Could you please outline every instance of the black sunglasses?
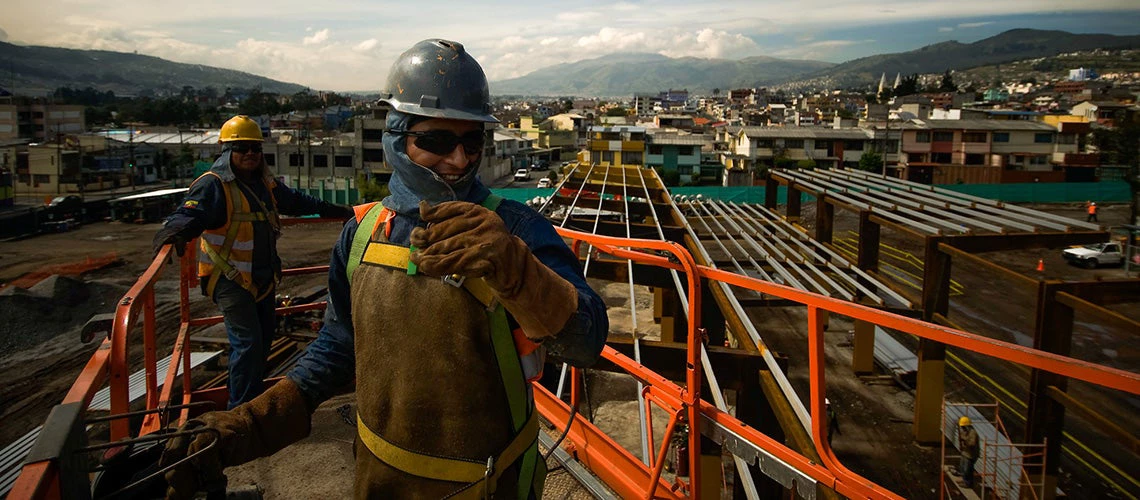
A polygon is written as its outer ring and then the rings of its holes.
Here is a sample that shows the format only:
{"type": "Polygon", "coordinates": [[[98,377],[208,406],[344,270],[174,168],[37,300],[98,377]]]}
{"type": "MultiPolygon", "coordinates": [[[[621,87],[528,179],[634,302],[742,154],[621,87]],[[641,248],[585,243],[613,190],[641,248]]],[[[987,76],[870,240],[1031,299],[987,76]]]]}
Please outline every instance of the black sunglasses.
{"type": "Polygon", "coordinates": [[[427,131],[390,131],[394,133],[414,137],[415,146],[430,153],[442,156],[450,154],[458,145],[462,145],[466,154],[473,155],[481,153],[484,148],[484,132],[477,130],[469,131],[461,136],[447,130],[429,130],[427,131]]]}
{"type": "Polygon", "coordinates": [[[241,154],[254,153],[262,153],[263,149],[261,144],[257,143],[236,143],[230,146],[231,151],[236,152],[241,154]]]}

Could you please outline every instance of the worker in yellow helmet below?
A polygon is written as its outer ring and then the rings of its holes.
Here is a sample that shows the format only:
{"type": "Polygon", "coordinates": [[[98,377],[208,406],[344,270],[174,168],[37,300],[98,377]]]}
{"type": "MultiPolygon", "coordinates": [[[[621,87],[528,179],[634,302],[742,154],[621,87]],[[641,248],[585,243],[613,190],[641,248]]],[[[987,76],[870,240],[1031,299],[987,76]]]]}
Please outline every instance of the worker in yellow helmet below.
{"type": "Polygon", "coordinates": [[[975,464],[979,456],[980,450],[979,437],[977,432],[973,426],[970,418],[966,416],[961,416],[958,423],[959,428],[958,436],[960,456],[960,461],[958,471],[962,476],[964,483],[967,488],[972,488],[974,482],[975,464]]]}
{"type": "Polygon", "coordinates": [[[222,153],[211,168],[192,183],[184,201],[166,220],[153,239],[156,254],[165,244],[173,244],[178,256],[182,255],[187,242],[199,236],[198,269],[203,294],[211,298],[221,309],[231,349],[228,361],[228,407],[232,408],[262,393],[270,345],[276,333],[275,289],[280,277],[281,262],[277,252],[277,240],[280,233],[279,214],[296,215],[318,214],[323,217],[346,219],[352,216],[351,208],[331,204],[290,188],[274,178],[262,155],[263,136],[257,122],[240,114],[230,119],[221,127],[220,138],[222,153]]]}
{"type": "Polygon", "coordinates": [[[168,496],[185,497],[226,467],[271,454],[309,434],[312,410],[340,388],[356,382],[355,496],[361,498],[541,498],[546,465],[537,448],[537,416],[530,384],[540,376],[546,354],[582,368],[598,360],[609,325],[603,301],[587,284],[577,258],[546,219],[524,204],[494,196],[476,175],[493,122],[486,78],[481,67],[459,42],[434,39],[421,41],[399,56],[389,73],[384,153],[394,172],[389,185],[391,194],[379,203],[356,207],[356,217],[348,221],[330,256],[328,309],[319,335],[288,375],[258,398],[231,411],[204,413],[183,427],[209,427],[219,431],[170,441],[161,463],[171,463],[218,440],[202,457],[168,472],[168,496]]]}

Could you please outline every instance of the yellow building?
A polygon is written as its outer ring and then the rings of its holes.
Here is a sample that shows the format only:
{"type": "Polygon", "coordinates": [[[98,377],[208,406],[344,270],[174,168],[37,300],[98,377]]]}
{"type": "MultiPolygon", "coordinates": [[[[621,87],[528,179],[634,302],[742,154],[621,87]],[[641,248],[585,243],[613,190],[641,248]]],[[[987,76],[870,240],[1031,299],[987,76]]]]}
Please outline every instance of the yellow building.
{"type": "Polygon", "coordinates": [[[645,163],[645,150],[646,128],[631,126],[592,126],[589,131],[589,142],[588,146],[589,156],[588,160],[600,165],[623,166],[634,166],[643,167],[645,163]]]}

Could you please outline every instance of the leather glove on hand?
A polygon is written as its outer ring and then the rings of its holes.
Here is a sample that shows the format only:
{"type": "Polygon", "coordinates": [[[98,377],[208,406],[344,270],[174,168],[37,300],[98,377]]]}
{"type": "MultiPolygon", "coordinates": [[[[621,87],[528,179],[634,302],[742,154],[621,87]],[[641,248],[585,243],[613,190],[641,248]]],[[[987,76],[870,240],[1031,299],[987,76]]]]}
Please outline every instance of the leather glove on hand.
{"type": "Polygon", "coordinates": [[[179,257],[184,256],[186,243],[192,238],[186,238],[182,233],[184,228],[164,225],[155,235],[153,241],[153,249],[156,255],[164,244],[173,244],[175,251],[179,257]]]}
{"type": "Polygon", "coordinates": [[[283,379],[260,396],[229,411],[209,412],[187,422],[180,430],[184,431],[207,427],[216,431],[177,437],[169,441],[160,461],[160,466],[165,467],[205,448],[213,442],[214,446],[201,455],[170,470],[165,475],[168,485],[166,499],[192,499],[200,488],[219,488],[224,486],[225,478],[221,471],[226,467],[237,465],[272,454],[294,442],[307,437],[310,431],[310,408],[296,385],[288,379],[283,379]]]}
{"type": "Polygon", "coordinates": [[[433,276],[456,274],[470,278],[484,278],[498,299],[515,318],[528,337],[538,339],[556,335],[577,310],[578,293],[575,287],[536,258],[521,239],[509,233],[502,219],[494,212],[474,203],[455,201],[432,206],[421,200],[420,207],[421,220],[430,223],[428,228],[415,228],[410,235],[411,243],[419,248],[410,258],[426,274],[433,276]]]}

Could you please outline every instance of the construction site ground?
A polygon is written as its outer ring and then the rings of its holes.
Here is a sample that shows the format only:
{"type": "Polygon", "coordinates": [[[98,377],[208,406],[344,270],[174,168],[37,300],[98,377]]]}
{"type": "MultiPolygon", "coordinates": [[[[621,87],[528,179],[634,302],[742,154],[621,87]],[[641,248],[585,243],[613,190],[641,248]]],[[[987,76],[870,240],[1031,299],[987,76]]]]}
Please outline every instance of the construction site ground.
{"type": "MultiPolygon", "coordinates": [[[[74,277],[53,275],[27,290],[10,286],[0,291],[0,444],[5,445],[42,423],[51,407],[62,399],[99,342],[81,343],[79,330],[91,314],[109,312],[153,258],[151,243],[158,224],[138,225],[114,222],[85,225],[68,232],[0,243],[0,284],[41,270],[114,255],[115,262],[74,277]]],[[[828,396],[839,414],[840,430],[833,442],[838,457],[853,470],[907,498],[937,498],[940,448],[916,445],[911,437],[913,393],[885,377],[855,378],[848,369],[851,356],[851,323],[841,318],[832,318],[826,343],[828,396]]],[[[266,489],[267,498],[296,497],[272,485],[307,484],[334,497],[349,496],[352,428],[339,422],[335,408],[352,401],[350,395],[326,403],[317,413],[314,436],[274,456],[231,471],[231,485],[257,483],[266,489]]],[[[972,332],[1025,345],[1032,337],[1034,295],[1016,293],[988,273],[955,262],[954,276],[966,293],[952,297],[950,317],[972,332]]],[[[587,376],[590,407],[582,410],[593,415],[596,423],[638,454],[634,382],[625,377],[590,371],[587,376]]],[[[770,348],[790,358],[789,379],[804,398],[808,389],[805,322],[802,308],[748,311],[770,348]]],[[[1098,326],[1094,318],[1078,318],[1072,356],[1135,372],[1140,363],[1134,332],[1118,332],[1098,326]]],[[[1116,266],[1092,270],[1065,265],[1058,248],[1004,252],[985,257],[1027,275],[1066,280],[1124,278],[1124,270],[1116,266]],[[1045,264],[1044,274],[1035,271],[1039,259],[1045,264]]],[[[341,226],[333,223],[288,226],[279,244],[285,267],[323,266],[341,226]]],[[[1139,429],[1136,398],[1071,386],[1069,391],[1126,429],[1139,429]]],[[[170,267],[157,287],[159,345],[170,346],[178,321],[176,268],[170,267]]],[[[633,333],[628,284],[591,281],[610,305],[611,336],[633,333]]],[[[1092,475],[1071,473],[1063,463],[1062,489],[1072,498],[1123,498],[1092,475]]],[[[999,368],[986,359],[961,352],[956,354],[1019,397],[1024,397],[1026,371],[999,368]]],[[[955,370],[947,369],[947,398],[976,403],[993,403],[993,397],[958,378],[955,370]]],[[[638,287],[633,309],[638,310],[637,334],[654,339],[660,328],[653,324],[649,289],[638,287]]],[[[301,294],[323,284],[324,274],[285,278],[281,293],[301,294]]],[[[1101,224],[1125,224],[1129,207],[1108,205],[1101,209],[1101,224]]],[[[194,315],[216,315],[216,307],[198,293],[191,294],[194,315]]],[[[883,241],[921,256],[921,246],[885,231],[883,241]]],[[[1095,432],[1082,433],[1093,448],[1112,455],[1111,440],[1095,432]]],[[[1075,205],[1031,207],[1083,220],[1081,207],[1075,205]]],[[[855,227],[855,219],[844,214],[836,216],[836,238],[855,227]]],[[[1108,458],[1127,471],[1135,458],[1125,449],[1108,458]]],[[[1112,307],[1129,318],[1140,318],[1140,303],[1112,307]]],[[[724,483],[730,486],[732,471],[725,473],[724,483]]],[[[803,220],[813,220],[808,209],[803,220]]]]}

